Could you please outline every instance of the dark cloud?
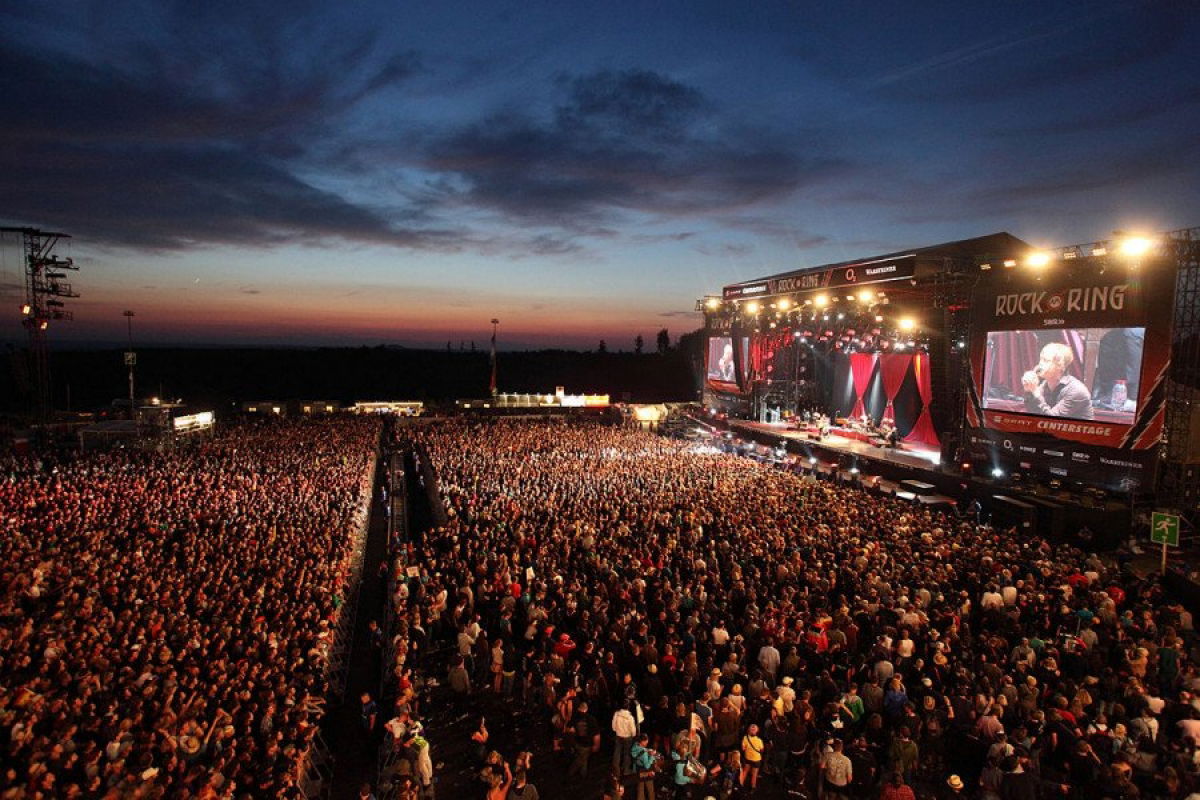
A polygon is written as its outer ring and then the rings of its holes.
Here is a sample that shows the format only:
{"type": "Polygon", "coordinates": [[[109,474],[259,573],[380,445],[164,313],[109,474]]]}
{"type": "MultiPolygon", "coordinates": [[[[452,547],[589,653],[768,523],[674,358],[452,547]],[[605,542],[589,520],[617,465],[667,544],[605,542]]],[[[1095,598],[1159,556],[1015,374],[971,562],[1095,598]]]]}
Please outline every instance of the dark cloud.
{"type": "MultiPolygon", "coordinates": [[[[365,89],[360,84],[336,85],[331,77],[361,54],[361,46],[334,47],[322,53],[329,69],[289,72],[283,62],[231,76],[238,63],[209,59],[209,81],[183,80],[171,66],[173,55],[143,47],[139,61],[124,71],[59,54],[31,52],[0,39],[0,91],[7,99],[0,122],[0,215],[43,225],[60,226],[101,245],[157,249],[183,248],[199,243],[234,243],[253,246],[300,240],[317,243],[330,237],[444,251],[458,249],[459,230],[382,217],[381,213],[314,186],[297,176],[291,157],[304,151],[306,138],[322,128],[326,115],[349,106],[365,89]]],[[[397,81],[418,68],[415,55],[407,53],[393,57],[364,79],[366,87],[397,81]]]]}
{"type": "Polygon", "coordinates": [[[433,171],[455,175],[466,188],[448,193],[443,201],[491,209],[509,217],[570,229],[597,223],[626,210],[662,215],[685,215],[740,208],[783,197],[806,183],[842,167],[838,159],[817,154],[804,158],[759,131],[711,133],[720,123],[699,91],[655,73],[632,71],[618,73],[608,72],[558,82],[567,88],[567,96],[547,121],[516,113],[499,113],[431,143],[426,166],[433,171]]]}
{"type": "Polygon", "coordinates": [[[578,242],[549,235],[539,235],[528,241],[528,253],[535,255],[566,255],[580,252],[583,248],[578,242]]]}
{"type": "Polygon", "coordinates": [[[677,242],[689,240],[699,234],[695,231],[684,231],[682,232],[660,234],[636,234],[629,238],[633,241],[638,243],[651,244],[665,242],[677,242]]]}
{"type": "Polygon", "coordinates": [[[376,73],[369,79],[364,87],[364,92],[371,92],[388,87],[406,80],[423,71],[420,55],[414,51],[407,51],[390,57],[376,73]]]}
{"type": "Polygon", "coordinates": [[[688,122],[693,119],[705,104],[702,94],[697,90],[653,72],[641,70],[618,72],[605,71],[569,80],[570,101],[557,110],[559,126],[565,129],[593,130],[598,126],[609,127],[631,135],[655,134],[670,137],[679,136],[688,122]]]}
{"type": "Polygon", "coordinates": [[[1003,138],[1050,135],[1085,134],[1091,136],[1110,129],[1140,124],[1167,115],[1186,115],[1190,119],[1196,119],[1196,109],[1192,107],[1200,102],[1200,85],[1194,84],[1176,89],[1150,88],[1146,96],[1127,98],[1121,102],[1094,109],[1087,109],[1080,112],[1070,111],[1049,121],[1040,121],[1034,124],[1006,126],[993,132],[995,136],[1003,138]]]}
{"type": "Polygon", "coordinates": [[[754,252],[754,246],[747,243],[723,243],[715,245],[701,245],[695,248],[696,251],[704,255],[737,256],[744,256],[754,252]]]}
{"type": "Polygon", "coordinates": [[[84,146],[54,143],[29,144],[17,154],[0,149],[0,213],[25,218],[36,224],[62,225],[76,235],[101,244],[151,249],[180,249],[199,243],[234,243],[256,247],[297,240],[316,244],[329,237],[421,248],[456,249],[459,233],[451,230],[407,229],[395,227],[373,212],[304,183],[282,167],[235,148],[84,146]]]}

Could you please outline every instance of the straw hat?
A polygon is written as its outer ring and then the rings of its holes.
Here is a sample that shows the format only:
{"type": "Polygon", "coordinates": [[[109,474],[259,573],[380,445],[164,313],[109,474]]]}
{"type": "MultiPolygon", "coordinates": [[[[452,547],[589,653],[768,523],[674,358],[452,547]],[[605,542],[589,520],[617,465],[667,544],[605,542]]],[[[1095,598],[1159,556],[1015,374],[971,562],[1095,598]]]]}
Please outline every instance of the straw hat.
{"type": "Polygon", "coordinates": [[[947,781],[947,785],[952,789],[957,790],[961,790],[964,786],[962,779],[957,775],[951,775],[947,781]]]}

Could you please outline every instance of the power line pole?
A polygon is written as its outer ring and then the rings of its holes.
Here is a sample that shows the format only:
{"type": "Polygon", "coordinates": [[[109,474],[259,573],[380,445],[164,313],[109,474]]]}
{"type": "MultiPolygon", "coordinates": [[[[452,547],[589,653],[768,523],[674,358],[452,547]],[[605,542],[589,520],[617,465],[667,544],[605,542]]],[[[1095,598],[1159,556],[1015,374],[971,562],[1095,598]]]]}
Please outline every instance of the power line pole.
{"type": "Polygon", "coordinates": [[[493,397],[497,396],[497,359],[496,346],[497,330],[499,322],[498,318],[493,318],[491,322],[493,329],[491,340],[491,353],[490,357],[491,363],[491,367],[490,390],[493,397]]]}

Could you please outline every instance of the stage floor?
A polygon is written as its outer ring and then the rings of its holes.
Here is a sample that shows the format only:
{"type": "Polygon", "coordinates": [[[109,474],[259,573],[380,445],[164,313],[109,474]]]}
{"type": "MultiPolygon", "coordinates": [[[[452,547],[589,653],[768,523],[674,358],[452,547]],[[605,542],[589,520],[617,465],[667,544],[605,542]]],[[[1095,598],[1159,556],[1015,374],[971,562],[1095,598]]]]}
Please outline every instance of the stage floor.
{"type": "Polygon", "coordinates": [[[810,439],[808,433],[790,429],[786,423],[765,423],[743,420],[729,420],[729,428],[760,434],[765,434],[794,442],[811,445],[868,459],[885,462],[923,470],[939,471],[940,454],[938,450],[924,448],[910,443],[902,443],[898,449],[881,448],[859,440],[843,437],[833,433],[824,437],[819,441],[810,439]]]}

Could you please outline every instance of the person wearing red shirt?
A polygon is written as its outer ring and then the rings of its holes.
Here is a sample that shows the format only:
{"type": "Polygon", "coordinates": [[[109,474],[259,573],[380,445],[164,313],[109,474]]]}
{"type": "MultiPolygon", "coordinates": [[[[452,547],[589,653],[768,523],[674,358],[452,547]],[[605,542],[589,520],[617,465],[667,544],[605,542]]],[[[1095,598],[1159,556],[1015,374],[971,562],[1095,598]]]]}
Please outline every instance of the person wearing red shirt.
{"type": "Polygon", "coordinates": [[[900,772],[896,772],[886,783],[880,795],[880,800],[916,800],[915,796],[911,788],[905,784],[903,776],[900,772]]]}

